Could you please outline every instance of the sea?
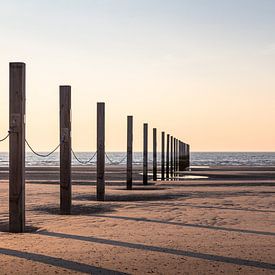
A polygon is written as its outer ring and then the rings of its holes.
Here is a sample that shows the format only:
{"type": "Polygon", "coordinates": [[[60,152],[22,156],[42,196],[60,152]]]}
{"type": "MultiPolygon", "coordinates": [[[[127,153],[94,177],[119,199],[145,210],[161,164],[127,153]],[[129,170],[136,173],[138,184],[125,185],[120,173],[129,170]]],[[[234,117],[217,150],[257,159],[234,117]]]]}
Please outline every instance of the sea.
{"type": "MultiPolygon", "coordinates": [[[[275,152],[191,152],[191,166],[275,166],[275,152]]],[[[59,166],[59,153],[56,152],[47,157],[38,156],[30,152],[26,152],[26,166],[59,166]]],[[[95,156],[88,164],[87,162],[94,154],[94,152],[77,152],[72,157],[72,165],[96,165],[96,160],[95,156]]],[[[126,152],[106,152],[106,164],[119,165],[126,165],[126,152]]],[[[9,160],[9,156],[7,152],[0,153],[0,167],[8,166],[9,160]]],[[[133,155],[133,160],[134,164],[142,164],[143,152],[135,152],[133,155]]],[[[149,164],[152,163],[153,157],[152,153],[148,153],[148,160],[149,164]]],[[[157,156],[159,162],[161,158],[160,153],[157,156]]],[[[47,153],[40,152],[42,155],[47,153]]]]}

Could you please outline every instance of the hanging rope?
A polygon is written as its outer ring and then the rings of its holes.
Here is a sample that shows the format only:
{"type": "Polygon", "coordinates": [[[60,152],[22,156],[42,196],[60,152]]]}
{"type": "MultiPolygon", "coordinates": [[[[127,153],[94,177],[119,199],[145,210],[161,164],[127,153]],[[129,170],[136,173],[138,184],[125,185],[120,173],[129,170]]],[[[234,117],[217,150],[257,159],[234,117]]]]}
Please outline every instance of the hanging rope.
{"type": "Polygon", "coordinates": [[[60,144],[53,149],[50,153],[46,154],[42,154],[35,152],[33,148],[32,148],[26,139],[25,140],[25,141],[30,150],[36,155],[40,157],[46,158],[47,157],[48,157],[54,153],[60,146],[60,144]]]}
{"type": "Polygon", "coordinates": [[[86,161],[83,161],[78,158],[73,150],[71,148],[71,151],[74,157],[80,164],[84,164],[84,165],[88,164],[93,160],[97,153],[96,151],[91,158],[86,161]]]}
{"type": "Polygon", "coordinates": [[[0,142],[3,142],[4,141],[9,137],[10,133],[9,131],[8,133],[4,138],[0,139],[0,142]]]}
{"type": "Polygon", "coordinates": [[[107,154],[106,152],[105,154],[106,158],[107,158],[110,163],[110,164],[117,165],[121,164],[127,157],[127,155],[123,157],[120,161],[116,162],[118,161],[112,161],[108,155],[107,154]]]}

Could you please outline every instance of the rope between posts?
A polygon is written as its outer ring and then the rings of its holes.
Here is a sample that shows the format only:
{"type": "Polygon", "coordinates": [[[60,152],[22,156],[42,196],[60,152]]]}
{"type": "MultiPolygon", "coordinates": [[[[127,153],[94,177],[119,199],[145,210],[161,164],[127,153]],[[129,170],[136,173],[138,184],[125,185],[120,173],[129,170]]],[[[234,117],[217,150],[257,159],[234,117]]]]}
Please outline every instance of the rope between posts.
{"type": "Polygon", "coordinates": [[[71,151],[75,159],[81,164],[87,164],[91,162],[96,155],[97,153],[96,151],[91,158],[86,161],[83,161],[78,158],[73,150],[71,148],[71,151]]]}
{"type": "Polygon", "coordinates": [[[9,131],[8,133],[4,138],[0,139],[0,142],[3,142],[4,141],[9,137],[10,133],[9,131]]]}
{"type": "Polygon", "coordinates": [[[107,153],[105,153],[107,159],[109,160],[110,164],[118,165],[122,163],[127,157],[127,155],[123,157],[120,161],[116,162],[111,160],[109,156],[108,157],[107,153]]]}
{"type": "Polygon", "coordinates": [[[26,139],[25,140],[25,141],[30,150],[36,155],[40,157],[44,157],[44,158],[48,157],[54,153],[60,146],[60,144],[57,144],[59,145],[55,147],[52,151],[47,154],[41,154],[34,151],[34,150],[30,145],[26,139]]]}

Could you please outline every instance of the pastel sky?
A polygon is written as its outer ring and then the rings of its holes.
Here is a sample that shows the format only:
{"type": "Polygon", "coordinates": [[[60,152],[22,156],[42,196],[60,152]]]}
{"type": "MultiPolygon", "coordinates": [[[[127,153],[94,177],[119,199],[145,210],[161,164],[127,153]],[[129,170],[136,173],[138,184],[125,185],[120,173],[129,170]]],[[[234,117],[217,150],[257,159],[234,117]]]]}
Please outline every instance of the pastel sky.
{"type": "MultiPolygon", "coordinates": [[[[106,151],[126,151],[126,115],[134,115],[134,146],[137,151],[142,150],[142,122],[149,122],[150,144],[151,149],[152,128],[156,127],[159,132],[163,130],[191,144],[192,151],[274,151],[275,145],[275,1],[271,0],[91,0],[1,0],[0,8],[0,138],[4,136],[8,129],[8,66],[11,61],[25,62],[27,66],[27,138],[37,151],[48,151],[58,144],[58,115],[59,85],[72,85],[72,129],[73,147],[75,151],[94,151],[96,143],[96,101],[106,101],[106,151]]],[[[0,151],[8,151],[8,143],[0,143],[0,151]]]]}

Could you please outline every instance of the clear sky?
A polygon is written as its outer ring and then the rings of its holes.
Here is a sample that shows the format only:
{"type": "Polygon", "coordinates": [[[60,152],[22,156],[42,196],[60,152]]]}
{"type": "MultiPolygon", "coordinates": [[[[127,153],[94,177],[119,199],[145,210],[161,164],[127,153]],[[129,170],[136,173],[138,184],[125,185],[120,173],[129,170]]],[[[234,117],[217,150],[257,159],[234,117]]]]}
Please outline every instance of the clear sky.
{"type": "MultiPolygon", "coordinates": [[[[58,115],[59,85],[72,85],[73,145],[75,151],[95,150],[96,141],[96,101],[106,101],[106,151],[124,151],[126,146],[126,116],[130,114],[134,115],[134,150],[142,150],[142,122],[149,122],[150,141],[152,127],[165,131],[189,143],[194,151],[275,151],[275,1],[271,0],[86,0],[54,0],[50,1],[34,0],[0,0],[0,138],[4,136],[8,128],[8,63],[12,61],[25,62],[27,66],[27,138],[36,150],[48,151],[58,144],[58,115]]],[[[0,151],[7,151],[8,143],[0,143],[0,151]]]]}

